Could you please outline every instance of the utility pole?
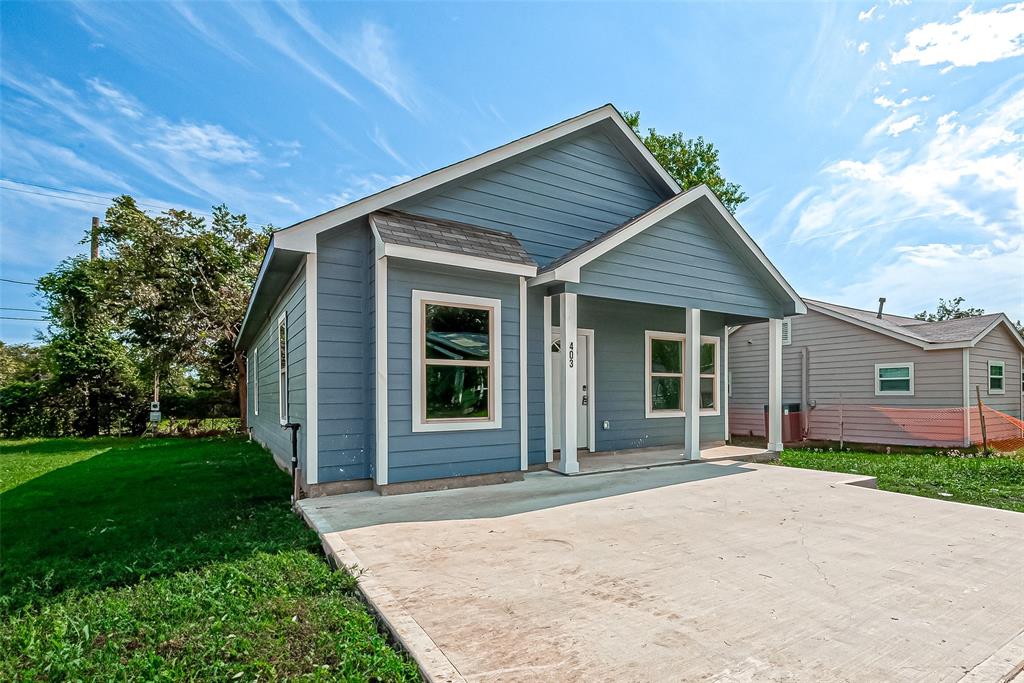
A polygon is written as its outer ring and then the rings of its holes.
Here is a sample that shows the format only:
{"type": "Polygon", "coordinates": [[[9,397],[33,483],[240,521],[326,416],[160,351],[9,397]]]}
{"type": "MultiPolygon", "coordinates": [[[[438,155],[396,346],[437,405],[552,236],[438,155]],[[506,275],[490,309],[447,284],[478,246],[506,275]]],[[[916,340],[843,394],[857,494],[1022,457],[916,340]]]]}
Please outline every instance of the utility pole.
{"type": "Polygon", "coordinates": [[[91,236],[91,243],[90,260],[94,261],[99,259],[99,219],[96,215],[92,217],[91,236]]]}

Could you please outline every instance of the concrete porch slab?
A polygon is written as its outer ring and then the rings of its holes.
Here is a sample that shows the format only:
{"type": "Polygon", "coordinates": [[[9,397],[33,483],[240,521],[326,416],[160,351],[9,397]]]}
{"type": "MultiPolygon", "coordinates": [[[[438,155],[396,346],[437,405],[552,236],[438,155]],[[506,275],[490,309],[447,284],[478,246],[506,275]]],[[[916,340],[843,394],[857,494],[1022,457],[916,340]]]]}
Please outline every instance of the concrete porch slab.
{"type": "MultiPolygon", "coordinates": [[[[691,460],[686,457],[681,447],[673,448],[652,448],[590,453],[581,452],[578,457],[579,471],[565,476],[576,476],[600,473],[624,471],[676,465],[682,465],[723,460],[738,460],[757,459],[769,453],[766,449],[726,445],[701,449],[701,460],[691,460]]],[[[563,474],[558,470],[559,460],[556,459],[548,465],[548,469],[563,474]]]]}
{"type": "Polygon", "coordinates": [[[522,483],[384,498],[356,494],[302,502],[302,508],[343,564],[356,564],[383,597],[379,607],[388,619],[414,631],[406,646],[437,666],[437,680],[955,681],[1010,674],[1018,657],[1024,599],[1024,514],[853,487],[854,476],[748,463],[718,462],[567,478],[546,472],[528,474],[522,483]]]}

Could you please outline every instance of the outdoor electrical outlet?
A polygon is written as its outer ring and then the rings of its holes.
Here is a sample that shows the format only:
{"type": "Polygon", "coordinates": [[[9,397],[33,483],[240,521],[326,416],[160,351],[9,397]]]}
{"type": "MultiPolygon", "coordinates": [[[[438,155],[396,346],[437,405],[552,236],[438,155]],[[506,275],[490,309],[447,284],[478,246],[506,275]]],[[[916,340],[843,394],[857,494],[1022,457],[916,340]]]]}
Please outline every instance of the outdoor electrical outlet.
{"type": "Polygon", "coordinates": [[[605,430],[609,430],[610,428],[610,422],[606,420],[602,422],[602,429],[605,430]]]}

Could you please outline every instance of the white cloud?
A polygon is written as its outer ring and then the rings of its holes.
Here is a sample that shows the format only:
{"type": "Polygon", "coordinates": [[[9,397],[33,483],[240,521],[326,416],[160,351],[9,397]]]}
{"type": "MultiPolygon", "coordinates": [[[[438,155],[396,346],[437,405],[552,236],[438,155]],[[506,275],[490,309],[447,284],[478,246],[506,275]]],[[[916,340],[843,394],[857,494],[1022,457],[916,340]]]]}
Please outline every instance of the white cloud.
{"type": "MultiPolygon", "coordinates": [[[[942,116],[927,130],[921,122],[905,120],[895,130],[918,126],[926,137],[912,148],[902,151],[882,150],[867,159],[842,159],[826,167],[823,176],[828,181],[810,197],[803,197],[802,208],[791,235],[792,241],[799,242],[860,232],[857,248],[863,248],[866,241],[877,246],[895,237],[905,239],[914,234],[928,234],[934,242],[936,231],[955,235],[951,241],[966,244],[971,241],[1002,240],[1020,234],[1024,218],[1024,89],[1007,95],[1005,88],[987,101],[979,104],[964,121],[955,111],[942,116]]],[[[834,250],[843,246],[832,240],[834,250]]]]}
{"type": "Polygon", "coordinates": [[[859,12],[858,16],[858,20],[862,22],[869,21],[873,18],[874,14],[877,9],[877,5],[873,5],[869,10],[859,12]]]}
{"type": "MultiPolygon", "coordinates": [[[[874,98],[873,103],[881,107],[892,110],[901,109],[918,102],[926,102],[932,100],[931,96],[908,97],[898,101],[893,100],[883,95],[879,95],[874,98]]],[[[905,92],[905,89],[900,92],[905,92]]]]}
{"type": "Polygon", "coordinates": [[[288,16],[322,47],[367,79],[397,104],[412,112],[418,106],[412,93],[413,88],[405,68],[397,57],[396,41],[388,27],[371,21],[364,21],[357,33],[345,35],[329,35],[297,2],[290,1],[278,3],[288,16]]]}
{"type": "Polygon", "coordinates": [[[371,173],[367,175],[349,177],[348,186],[339,192],[328,197],[332,207],[343,206],[357,200],[383,190],[410,180],[412,176],[406,175],[388,175],[376,173],[371,173]]]}
{"type": "Polygon", "coordinates": [[[923,120],[920,115],[913,115],[892,123],[887,127],[887,134],[892,137],[897,137],[903,133],[917,128],[923,120]]]}
{"type": "Polygon", "coordinates": [[[281,25],[268,16],[261,6],[253,3],[239,3],[231,6],[240,14],[254,34],[279,52],[309,74],[343,97],[354,102],[359,101],[327,71],[319,64],[290,42],[289,38],[281,29],[281,25]]]}
{"type": "Polygon", "coordinates": [[[870,43],[866,41],[859,43],[857,47],[858,53],[862,55],[867,53],[867,52],[870,47],[870,43]]]}
{"type": "Polygon", "coordinates": [[[974,12],[973,6],[969,6],[959,13],[956,20],[950,23],[932,22],[914,29],[906,35],[906,46],[892,55],[892,63],[917,62],[924,66],[943,64],[949,64],[943,69],[943,73],[954,67],[975,66],[982,63],[993,62],[1012,57],[1024,55],[1024,1],[984,12],[974,12]]]}
{"type": "Polygon", "coordinates": [[[405,159],[396,152],[382,131],[379,127],[375,127],[371,139],[376,146],[395,161],[407,169],[411,169],[410,165],[405,160],[405,159]]]}
{"type": "Polygon", "coordinates": [[[157,133],[150,145],[169,153],[195,156],[207,160],[227,164],[235,164],[255,162],[260,159],[260,154],[252,143],[229,132],[219,125],[209,124],[180,123],[174,124],[160,120],[156,124],[157,133]]]}
{"type": "Polygon", "coordinates": [[[86,81],[91,89],[103,98],[104,102],[110,107],[129,118],[136,119],[142,115],[142,107],[135,98],[125,94],[109,83],[98,78],[91,78],[86,81]]]}

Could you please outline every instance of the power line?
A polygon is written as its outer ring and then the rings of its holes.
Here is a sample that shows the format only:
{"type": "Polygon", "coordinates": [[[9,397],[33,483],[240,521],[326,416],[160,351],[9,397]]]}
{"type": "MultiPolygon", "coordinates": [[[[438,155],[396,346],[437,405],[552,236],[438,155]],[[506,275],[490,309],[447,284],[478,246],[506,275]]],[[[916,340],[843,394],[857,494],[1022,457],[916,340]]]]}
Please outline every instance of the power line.
{"type": "Polygon", "coordinates": [[[41,309],[22,308],[14,307],[0,306],[0,310],[20,311],[29,312],[35,312],[44,313],[47,312],[41,309]]]}
{"type": "Polygon", "coordinates": [[[38,282],[32,282],[22,281],[5,278],[0,277],[0,281],[5,282],[24,285],[35,286],[38,282]]]}
{"type": "Polygon", "coordinates": [[[4,316],[0,316],[0,319],[7,320],[35,321],[38,322],[45,322],[51,320],[48,318],[32,318],[22,317],[4,316]]]}

